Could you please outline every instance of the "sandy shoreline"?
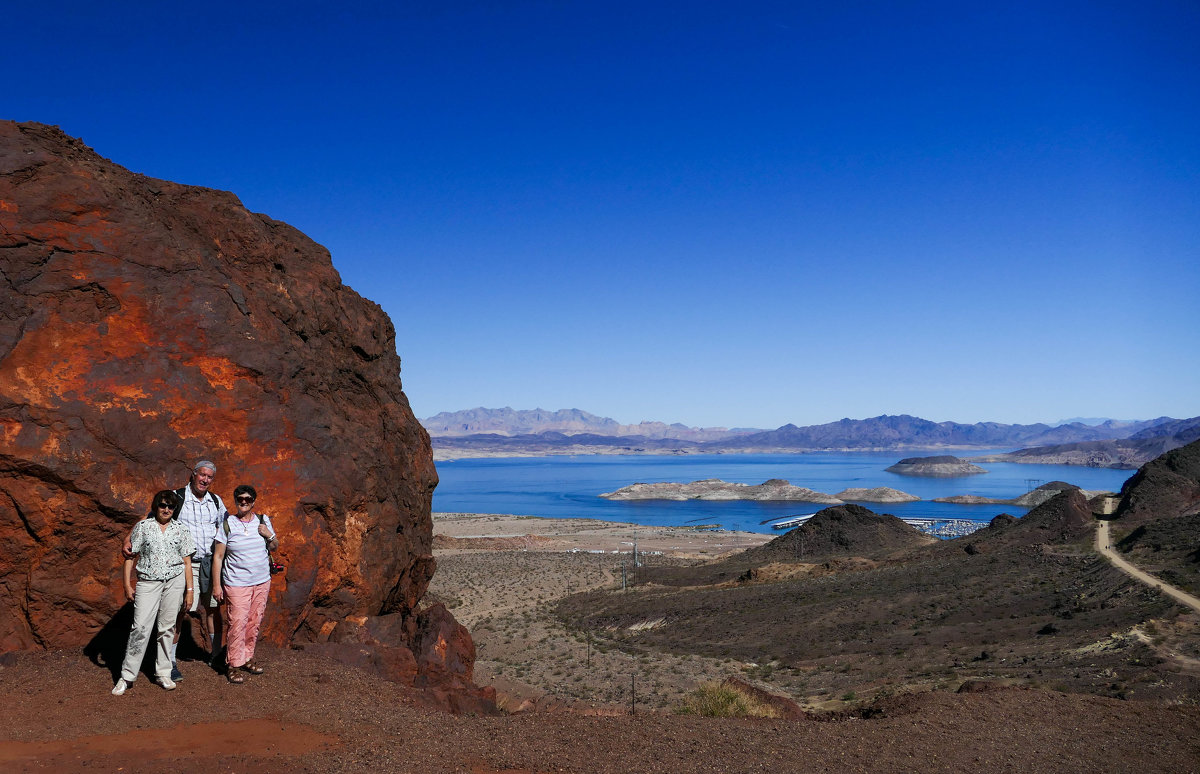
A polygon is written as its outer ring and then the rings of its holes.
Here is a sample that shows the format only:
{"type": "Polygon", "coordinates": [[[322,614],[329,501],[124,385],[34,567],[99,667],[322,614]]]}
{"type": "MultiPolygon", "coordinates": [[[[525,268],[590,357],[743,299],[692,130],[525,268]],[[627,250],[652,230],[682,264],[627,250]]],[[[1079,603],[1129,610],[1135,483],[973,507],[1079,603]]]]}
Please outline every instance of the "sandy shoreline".
{"type": "Polygon", "coordinates": [[[741,665],[696,657],[661,654],[654,658],[638,658],[607,645],[601,632],[589,633],[567,630],[553,610],[560,599],[581,591],[621,588],[623,574],[631,565],[634,540],[644,563],[710,560],[768,542],[773,535],[680,527],[658,527],[584,519],[568,519],[496,514],[434,513],[433,517],[434,553],[438,566],[425,599],[442,601],[471,632],[477,646],[476,683],[497,687],[501,705],[509,710],[566,705],[585,710],[604,712],[626,706],[631,677],[639,681],[642,709],[668,710],[699,682],[737,674],[741,665]]]}
{"type": "MultiPolygon", "coordinates": [[[[768,542],[776,536],[766,534],[676,526],[660,527],[586,519],[569,519],[499,514],[433,513],[433,535],[453,541],[438,541],[443,550],[490,547],[485,543],[453,545],[459,541],[512,538],[536,538],[524,546],[510,546],[530,550],[566,552],[571,551],[602,553],[631,552],[635,539],[639,552],[686,558],[714,558],[768,542]]],[[[496,548],[510,547],[497,543],[496,548]]]]}

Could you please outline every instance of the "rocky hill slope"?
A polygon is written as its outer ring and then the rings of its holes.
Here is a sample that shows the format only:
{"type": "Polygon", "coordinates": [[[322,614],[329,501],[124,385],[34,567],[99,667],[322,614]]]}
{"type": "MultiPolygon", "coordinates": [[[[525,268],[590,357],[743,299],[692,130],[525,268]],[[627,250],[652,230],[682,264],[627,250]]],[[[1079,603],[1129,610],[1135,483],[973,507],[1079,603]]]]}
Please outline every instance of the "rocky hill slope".
{"type": "Polygon", "coordinates": [[[936,543],[936,539],[928,536],[891,514],[878,514],[857,504],[845,504],[822,509],[806,522],[764,545],[746,550],[742,556],[749,561],[810,561],[839,556],[855,556],[873,558],[887,556],[906,549],[936,543]]]}
{"type": "Polygon", "coordinates": [[[1087,441],[1026,448],[1003,454],[989,455],[970,458],[975,462],[1007,462],[1041,464],[1059,464],[1118,469],[1134,469],[1167,452],[1185,445],[1200,438],[1200,416],[1189,419],[1166,421],[1133,434],[1124,439],[1087,441]]]}
{"type": "Polygon", "coordinates": [[[470,637],[443,608],[418,607],[432,573],[430,502],[436,479],[428,437],[413,416],[401,387],[394,329],[380,308],[342,284],[327,251],[285,223],[247,211],[233,194],[152,179],[117,166],[54,127],[0,121],[0,540],[0,650],[82,645],[101,632],[123,605],[118,545],[159,489],[184,485],[192,462],[209,457],[220,466],[215,491],[227,500],[235,483],[253,483],[279,531],[286,573],[275,577],[263,636],[278,644],[304,642],[381,648],[397,679],[470,679],[473,650],[470,637]]]}
{"type": "Polygon", "coordinates": [[[1121,500],[1114,518],[1126,522],[1145,521],[1164,518],[1174,518],[1200,511],[1200,439],[1164,454],[1142,466],[1122,487],[1121,500]]]}

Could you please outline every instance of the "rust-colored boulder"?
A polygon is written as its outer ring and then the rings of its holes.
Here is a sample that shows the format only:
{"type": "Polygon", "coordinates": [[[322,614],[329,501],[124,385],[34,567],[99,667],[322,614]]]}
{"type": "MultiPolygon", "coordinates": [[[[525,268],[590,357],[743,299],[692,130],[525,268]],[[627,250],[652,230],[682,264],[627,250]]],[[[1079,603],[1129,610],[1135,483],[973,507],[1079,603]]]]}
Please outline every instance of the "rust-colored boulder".
{"type": "MultiPolygon", "coordinates": [[[[386,616],[394,644],[411,650],[413,662],[431,664],[422,631],[443,625],[448,614],[419,618],[418,605],[432,574],[430,502],[437,481],[428,437],[414,418],[401,387],[393,326],[380,308],[342,284],[327,251],[290,226],[246,210],[233,194],[156,180],[124,170],[53,127],[0,121],[0,542],[0,650],[82,645],[101,629],[122,605],[118,545],[158,489],[183,486],[193,461],[209,457],[220,466],[213,489],[227,501],[236,483],[251,483],[260,491],[260,509],[275,518],[287,573],[274,577],[263,637],[280,644],[323,641],[345,620],[386,616]]],[[[473,649],[466,634],[448,640],[455,674],[469,680],[473,649]]]]}

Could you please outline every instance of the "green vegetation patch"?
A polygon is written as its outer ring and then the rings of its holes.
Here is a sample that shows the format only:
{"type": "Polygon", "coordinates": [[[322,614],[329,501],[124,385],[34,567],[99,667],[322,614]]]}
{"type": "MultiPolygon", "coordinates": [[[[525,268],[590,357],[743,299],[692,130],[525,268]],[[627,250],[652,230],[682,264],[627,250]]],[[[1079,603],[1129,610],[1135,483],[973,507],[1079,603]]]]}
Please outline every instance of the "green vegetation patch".
{"type": "Polygon", "coordinates": [[[779,714],[776,709],[735,687],[716,682],[709,682],[701,685],[685,696],[684,700],[675,710],[676,714],[712,717],[753,717],[776,718],[779,714]]]}

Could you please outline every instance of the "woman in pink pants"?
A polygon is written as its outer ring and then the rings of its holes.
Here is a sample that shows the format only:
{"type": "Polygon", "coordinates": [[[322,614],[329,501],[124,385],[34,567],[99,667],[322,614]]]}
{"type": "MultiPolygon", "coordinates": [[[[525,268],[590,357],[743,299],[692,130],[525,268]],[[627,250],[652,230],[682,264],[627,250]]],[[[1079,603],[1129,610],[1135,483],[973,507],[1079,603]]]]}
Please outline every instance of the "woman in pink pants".
{"type": "Polygon", "coordinates": [[[265,609],[271,578],[269,551],[277,548],[278,543],[269,516],[255,513],[256,490],[251,486],[242,484],[233,491],[237,514],[227,512],[217,533],[213,557],[212,597],[226,603],[227,678],[230,683],[241,684],[245,679],[239,672],[262,675],[263,669],[254,660],[255,646],[265,609]]]}

